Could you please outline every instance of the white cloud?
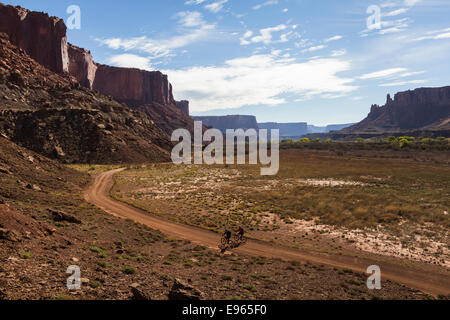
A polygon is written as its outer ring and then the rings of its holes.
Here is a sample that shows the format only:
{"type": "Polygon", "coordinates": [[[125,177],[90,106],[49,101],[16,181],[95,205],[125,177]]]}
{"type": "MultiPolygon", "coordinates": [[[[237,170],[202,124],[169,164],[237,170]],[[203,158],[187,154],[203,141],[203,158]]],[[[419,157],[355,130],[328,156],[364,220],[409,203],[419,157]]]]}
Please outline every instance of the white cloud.
{"type": "Polygon", "coordinates": [[[401,74],[398,75],[399,78],[411,77],[412,76],[420,75],[425,73],[425,71],[421,71],[417,72],[408,72],[401,74]]]}
{"type": "Polygon", "coordinates": [[[247,31],[240,39],[240,44],[243,45],[247,45],[251,43],[251,42],[246,39],[250,38],[253,34],[253,32],[251,31],[247,31]]]}
{"type": "Polygon", "coordinates": [[[184,26],[187,27],[194,27],[198,26],[203,25],[205,24],[205,20],[204,22],[201,12],[196,12],[187,11],[183,12],[179,12],[174,16],[179,18],[179,23],[184,26]]]}
{"type": "Polygon", "coordinates": [[[278,4],[278,0],[269,0],[265,2],[257,5],[253,6],[253,10],[258,10],[262,8],[263,7],[267,6],[274,5],[278,4]]]}
{"type": "Polygon", "coordinates": [[[447,29],[437,30],[427,32],[427,35],[413,39],[413,41],[433,40],[439,40],[446,39],[450,38],[450,28],[445,28],[447,29]]]}
{"type": "Polygon", "coordinates": [[[378,86],[383,87],[390,87],[401,86],[413,84],[422,84],[427,82],[427,80],[413,80],[409,81],[403,81],[388,83],[381,84],[378,86]]]}
{"type": "Polygon", "coordinates": [[[339,73],[350,69],[350,63],[337,59],[318,59],[300,63],[291,59],[270,55],[255,55],[226,61],[223,66],[193,67],[182,70],[163,70],[164,73],[168,74],[171,82],[174,86],[176,97],[182,97],[191,101],[192,111],[199,112],[216,109],[227,109],[238,108],[248,105],[278,105],[286,102],[283,94],[295,95],[297,99],[305,99],[326,94],[341,95],[357,89],[352,83],[354,79],[339,77],[339,73]]]}
{"type": "Polygon", "coordinates": [[[326,43],[334,41],[340,40],[344,37],[340,35],[335,35],[337,36],[334,36],[324,40],[325,44],[326,43]]]}
{"type": "Polygon", "coordinates": [[[334,57],[338,57],[346,54],[347,52],[347,50],[343,49],[339,50],[336,50],[332,51],[331,56],[334,57]]]}
{"type": "MultiPolygon", "coordinates": [[[[260,43],[269,44],[273,42],[273,34],[287,29],[288,27],[283,24],[277,26],[263,29],[259,30],[259,35],[253,36],[253,31],[247,31],[240,40],[241,45],[247,45],[253,43],[260,43]]],[[[289,33],[280,36],[279,40],[275,40],[278,42],[286,42],[288,37],[289,33]]]]}
{"type": "Polygon", "coordinates": [[[422,1],[420,0],[405,0],[404,2],[406,6],[413,6],[422,1]]]}
{"type": "Polygon", "coordinates": [[[320,50],[321,50],[327,47],[328,46],[322,45],[317,45],[319,46],[315,46],[302,50],[302,53],[313,52],[320,50]]]}
{"type": "Polygon", "coordinates": [[[190,1],[186,1],[185,4],[188,5],[197,5],[202,3],[208,0],[188,0],[190,1]]]}
{"type": "Polygon", "coordinates": [[[408,12],[409,9],[407,8],[402,8],[392,11],[389,12],[383,15],[383,16],[387,17],[391,17],[403,14],[407,12],[408,12]]]}
{"type": "Polygon", "coordinates": [[[282,11],[282,12],[287,13],[289,10],[290,9],[284,8],[282,11]]]}
{"type": "Polygon", "coordinates": [[[96,39],[96,40],[114,50],[119,50],[129,51],[133,50],[146,53],[152,56],[150,58],[159,58],[173,55],[174,50],[190,45],[197,42],[207,40],[212,34],[216,27],[214,24],[207,24],[203,19],[202,15],[198,12],[191,12],[187,11],[176,14],[175,17],[179,19],[178,23],[182,26],[181,34],[164,39],[156,39],[145,36],[124,39],[120,38],[96,39]]]}
{"type": "Polygon", "coordinates": [[[359,79],[363,80],[374,79],[379,79],[383,78],[390,77],[397,74],[403,72],[405,72],[409,69],[403,68],[389,68],[391,69],[387,69],[371,73],[365,74],[359,77],[359,79]]]}
{"type": "Polygon", "coordinates": [[[205,9],[210,11],[213,13],[217,13],[221,11],[226,3],[229,1],[227,0],[220,0],[216,2],[214,2],[212,3],[204,6],[205,9]]]}
{"type": "Polygon", "coordinates": [[[151,58],[147,58],[132,54],[120,54],[122,55],[117,55],[112,57],[108,59],[108,63],[118,67],[131,68],[136,68],[138,69],[151,71],[153,69],[150,63],[151,58]]]}

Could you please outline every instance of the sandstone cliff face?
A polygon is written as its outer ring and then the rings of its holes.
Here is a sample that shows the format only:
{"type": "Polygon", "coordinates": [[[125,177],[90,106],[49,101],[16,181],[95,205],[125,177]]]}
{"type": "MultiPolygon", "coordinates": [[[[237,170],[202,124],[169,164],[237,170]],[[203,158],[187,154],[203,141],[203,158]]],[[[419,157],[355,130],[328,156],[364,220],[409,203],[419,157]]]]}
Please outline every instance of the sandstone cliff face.
{"type": "Polygon", "coordinates": [[[47,14],[39,12],[32,12],[19,7],[7,6],[0,4],[0,32],[8,34],[11,43],[24,50],[30,56],[38,62],[52,71],[59,73],[65,73],[69,71],[69,63],[66,33],[66,27],[63,20],[55,17],[49,17],[47,14]]]}
{"type": "Polygon", "coordinates": [[[93,60],[92,56],[90,52],[84,49],[77,47],[73,45],[69,44],[68,46],[69,64],[69,71],[70,75],[74,77],[81,85],[92,90],[94,81],[96,76],[97,66],[93,60]]]}
{"type": "Polygon", "coordinates": [[[434,126],[441,126],[441,123],[448,122],[450,115],[450,86],[439,88],[421,88],[411,91],[397,93],[393,100],[389,94],[385,106],[372,105],[371,110],[367,118],[361,122],[349,128],[342,130],[346,132],[380,132],[419,129],[426,128],[432,130],[434,126]]]}
{"type": "Polygon", "coordinates": [[[230,115],[228,116],[206,116],[202,117],[200,116],[192,118],[197,121],[202,121],[204,126],[211,127],[219,130],[225,133],[227,129],[242,129],[246,130],[249,129],[253,129],[257,130],[259,129],[257,121],[255,116],[243,115],[230,115]]]}
{"type": "Polygon", "coordinates": [[[153,102],[161,104],[170,104],[175,103],[172,93],[172,87],[168,80],[167,76],[158,71],[150,72],[137,69],[113,67],[104,65],[98,65],[92,88],[113,97],[120,102],[124,102],[132,106],[136,106],[144,104],[148,104],[153,102]]]}
{"type": "Polygon", "coordinates": [[[186,115],[189,115],[190,113],[189,105],[189,101],[183,100],[181,101],[176,101],[176,103],[177,107],[183,111],[186,115]]]}

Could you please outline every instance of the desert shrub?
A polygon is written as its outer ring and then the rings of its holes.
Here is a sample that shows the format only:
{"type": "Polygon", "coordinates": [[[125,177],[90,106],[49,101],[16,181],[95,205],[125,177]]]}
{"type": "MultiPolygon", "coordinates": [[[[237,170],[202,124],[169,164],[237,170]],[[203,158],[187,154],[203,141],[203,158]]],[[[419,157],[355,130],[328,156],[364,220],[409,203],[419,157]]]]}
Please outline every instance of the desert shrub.
{"type": "Polygon", "coordinates": [[[136,273],[136,269],[134,267],[130,266],[125,266],[122,268],[122,272],[128,275],[132,275],[136,273]]]}

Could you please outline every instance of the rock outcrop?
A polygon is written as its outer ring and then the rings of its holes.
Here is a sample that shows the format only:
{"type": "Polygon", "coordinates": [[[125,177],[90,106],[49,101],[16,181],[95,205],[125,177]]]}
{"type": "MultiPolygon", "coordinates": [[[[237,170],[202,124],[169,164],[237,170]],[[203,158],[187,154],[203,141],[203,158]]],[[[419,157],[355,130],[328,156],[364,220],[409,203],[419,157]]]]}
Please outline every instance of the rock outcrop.
{"type": "Polygon", "coordinates": [[[241,129],[247,130],[252,129],[258,130],[259,129],[257,121],[255,116],[245,115],[229,115],[227,116],[196,116],[192,118],[197,121],[202,121],[203,125],[209,127],[217,129],[225,133],[227,129],[234,129],[232,130],[241,129]]]}
{"type": "Polygon", "coordinates": [[[97,65],[94,61],[90,52],[84,49],[77,47],[73,45],[69,44],[68,46],[69,62],[69,74],[75,78],[81,85],[92,90],[95,79],[97,70],[97,65]]]}
{"type": "Polygon", "coordinates": [[[423,129],[432,130],[439,127],[440,130],[449,129],[448,121],[450,117],[450,86],[438,88],[421,88],[404,92],[397,93],[393,100],[389,94],[385,106],[372,105],[371,110],[367,118],[355,125],[341,131],[344,133],[369,133],[392,132],[423,129]]]}
{"type": "Polygon", "coordinates": [[[172,287],[168,295],[168,299],[172,301],[196,301],[201,300],[204,298],[204,294],[199,290],[183,281],[179,279],[175,279],[172,287]]]}
{"type": "Polygon", "coordinates": [[[190,112],[189,105],[189,101],[183,100],[181,101],[176,101],[176,104],[178,108],[182,110],[185,114],[189,116],[190,112]]]}

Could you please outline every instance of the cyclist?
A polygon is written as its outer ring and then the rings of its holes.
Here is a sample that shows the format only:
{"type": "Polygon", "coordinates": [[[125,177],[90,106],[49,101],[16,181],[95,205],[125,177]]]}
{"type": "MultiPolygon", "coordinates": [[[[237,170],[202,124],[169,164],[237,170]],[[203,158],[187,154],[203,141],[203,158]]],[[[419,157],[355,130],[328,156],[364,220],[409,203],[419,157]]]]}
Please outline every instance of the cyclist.
{"type": "Polygon", "coordinates": [[[241,226],[239,226],[239,228],[237,232],[237,236],[239,236],[240,240],[242,240],[244,236],[245,232],[244,228],[241,226]]]}
{"type": "Polygon", "coordinates": [[[231,239],[232,234],[230,230],[226,229],[223,236],[225,236],[223,237],[227,240],[227,244],[229,244],[231,239]]]}

